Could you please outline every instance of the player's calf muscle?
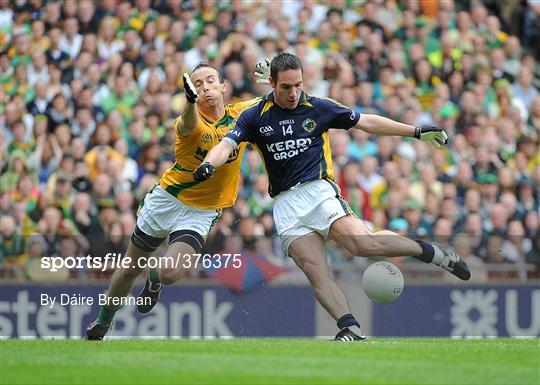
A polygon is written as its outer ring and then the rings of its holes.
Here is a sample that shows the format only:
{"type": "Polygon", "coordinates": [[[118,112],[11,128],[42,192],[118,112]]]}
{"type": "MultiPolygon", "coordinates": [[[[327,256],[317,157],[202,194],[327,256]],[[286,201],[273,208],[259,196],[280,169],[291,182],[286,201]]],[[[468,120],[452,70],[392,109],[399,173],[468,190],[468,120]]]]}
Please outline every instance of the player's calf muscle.
{"type": "Polygon", "coordinates": [[[129,266],[131,267],[124,268],[120,268],[119,271],[119,275],[124,279],[134,279],[136,278],[142,273],[143,269],[137,266],[129,266]]]}
{"type": "Polygon", "coordinates": [[[328,269],[323,263],[316,263],[315,261],[307,259],[302,260],[294,260],[297,264],[308,277],[310,280],[316,281],[320,281],[326,278],[329,278],[330,276],[328,269]]]}
{"type": "Polygon", "coordinates": [[[361,256],[375,256],[380,255],[380,253],[384,251],[384,243],[381,238],[376,235],[377,234],[366,230],[362,235],[357,234],[351,235],[336,231],[333,232],[332,237],[338,243],[354,255],[361,256]]]}
{"type": "Polygon", "coordinates": [[[353,255],[371,256],[375,256],[380,254],[383,248],[383,244],[381,244],[375,235],[373,233],[360,236],[355,236],[351,238],[352,249],[353,255]]]}
{"type": "Polygon", "coordinates": [[[124,279],[134,279],[138,277],[144,269],[140,266],[145,266],[141,262],[147,259],[151,253],[146,252],[139,249],[130,242],[128,248],[124,257],[130,261],[130,265],[127,267],[118,269],[116,273],[124,279]]]}
{"type": "Polygon", "coordinates": [[[320,256],[320,259],[313,255],[307,255],[296,252],[293,250],[291,253],[294,261],[306,275],[310,281],[316,283],[321,282],[326,279],[330,279],[330,273],[327,265],[325,259],[324,261],[324,256],[320,256]]]}

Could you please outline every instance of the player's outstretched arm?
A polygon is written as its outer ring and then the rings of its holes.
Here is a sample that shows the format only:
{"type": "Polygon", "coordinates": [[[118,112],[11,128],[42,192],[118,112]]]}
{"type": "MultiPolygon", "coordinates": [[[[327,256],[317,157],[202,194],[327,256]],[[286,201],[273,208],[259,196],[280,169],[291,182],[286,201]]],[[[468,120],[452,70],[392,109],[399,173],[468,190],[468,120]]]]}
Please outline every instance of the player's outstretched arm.
{"type": "Polygon", "coordinates": [[[442,129],[435,126],[424,125],[417,127],[392,120],[381,116],[370,114],[362,114],[358,122],[354,128],[360,129],[370,134],[389,136],[395,136],[414,137],[423,141],[429,141],[436,147],[440,147],[444,144],[448,144],[448,136],[442,129]]]}
{"type": "Polygon", "coordinates": [[[194,172],[194,179],[200,182],[204,181],[210,178],[214,174],[215,168],[219,167],[224,164],[227,160],[230,154],[234,148],[232,144],[225,139],[218,144],[209,151],[207,155],[203,161],[197,168],[194,172]]]}
{"type": "Polygon", "coordinates": [[[198,96],[197,92],[188,74],[184,72],[183,77],[183,81],[187,102],[183,112],[182,113],[181,118],[177,126],[177,133],[182,136],[187,136],[191,135],[197,126],[198,120],[198,114],[196,102],[197,102],[198,96]]]}

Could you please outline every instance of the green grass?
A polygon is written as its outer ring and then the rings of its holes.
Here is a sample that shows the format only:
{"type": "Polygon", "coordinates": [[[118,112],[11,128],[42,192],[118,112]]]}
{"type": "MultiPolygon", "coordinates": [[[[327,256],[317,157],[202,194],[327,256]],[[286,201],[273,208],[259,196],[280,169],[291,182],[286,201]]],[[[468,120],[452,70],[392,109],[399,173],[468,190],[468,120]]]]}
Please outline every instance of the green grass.
{"type": "Polygon", "coordinates": [[[0,383],[91,384],[168,384],[172,383],[197,384],[430,384],[540,384],[540,340],[491,339],[471,340],[431,339],[374,339],[359,343],[343,343],[311,339],[236,339],[232,340],[117,340],[101,342],[91,342],[72,340],[5,340],[0,342],[0,383]]]}

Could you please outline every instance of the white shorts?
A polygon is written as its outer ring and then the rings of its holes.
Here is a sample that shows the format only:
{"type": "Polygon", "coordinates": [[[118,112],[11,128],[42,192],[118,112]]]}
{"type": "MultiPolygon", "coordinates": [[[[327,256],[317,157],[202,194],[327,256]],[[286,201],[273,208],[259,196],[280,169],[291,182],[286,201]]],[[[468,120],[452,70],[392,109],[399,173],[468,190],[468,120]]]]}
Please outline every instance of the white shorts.
{"type": "Polygon", "coordinates": [[[326,239],[331,225],[336,220],[347,215],[352,213],[347,201],[341,197],[339,188],[334,182],[324,179],[322,180],[311,181],[292,188],[278,195],[275,201],[273,213],[276,228],[284,249],[287,253],[290,246],[293,241],[309,233],[316,231],[326,239]]]}
{"type": "Polygon", "coordinates": [[[138,214],[137,225],[143,232],[151,236],[159,238],[166,238],[171,233],[180,230],[191,230],[197,232],[205,239],[221,214],[221,210],[211,209],[207,210],[190,207],[184,204],[167,192],[158,184],[153,190],[146,195],[138,214]]]}

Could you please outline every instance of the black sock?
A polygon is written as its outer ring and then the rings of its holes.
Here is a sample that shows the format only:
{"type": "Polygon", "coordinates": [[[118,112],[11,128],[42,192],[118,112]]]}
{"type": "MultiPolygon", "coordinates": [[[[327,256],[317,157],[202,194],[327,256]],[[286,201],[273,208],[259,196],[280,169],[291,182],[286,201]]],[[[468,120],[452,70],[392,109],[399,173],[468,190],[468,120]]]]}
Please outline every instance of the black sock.
{"type": "Polygon", "coordinates": [[[344,328],[352,326],[356,326],[360,327],[359,323],[352,314],[346,314],[344,315],[338,319],[337,324],[337,325],[340,330],[344,328]]]}
{"type": "Polygon", "coordinates": [[[413,256],[417,259],[426,263],[431,263],[433,260],[435,251],[432,245],[426,242],[420,240],[416,240],[417,243],[421,246],[422,250],[423,251],[421,255],[415,256],[413,256]]]}

